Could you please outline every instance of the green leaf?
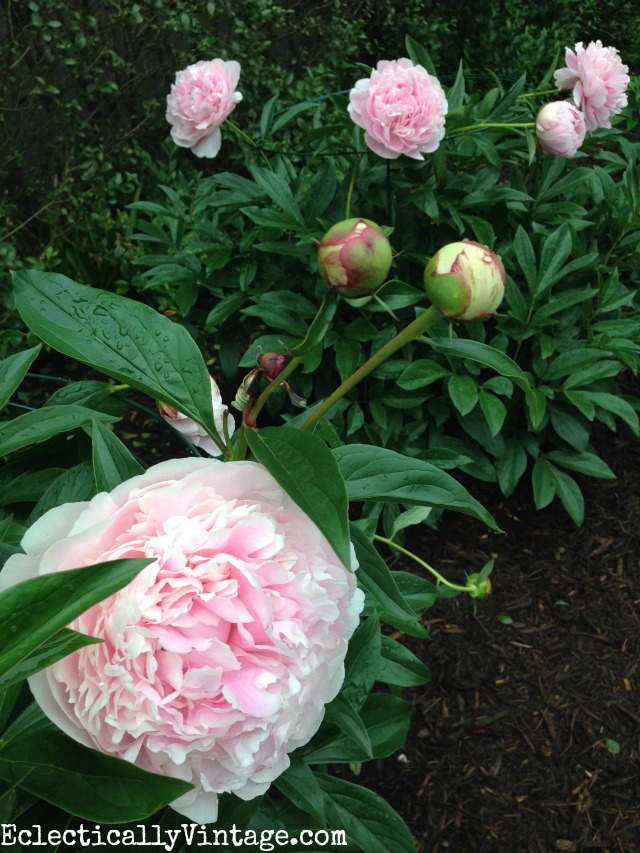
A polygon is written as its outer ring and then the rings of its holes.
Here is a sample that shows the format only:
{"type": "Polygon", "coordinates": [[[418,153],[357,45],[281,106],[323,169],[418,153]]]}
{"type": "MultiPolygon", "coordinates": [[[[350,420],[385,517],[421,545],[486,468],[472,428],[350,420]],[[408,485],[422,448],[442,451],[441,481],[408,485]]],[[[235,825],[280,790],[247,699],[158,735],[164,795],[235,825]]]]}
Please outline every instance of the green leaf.
{"type": "Polygon", "coordinates": [[[452,477],[445,472],[426,462],[387,449],[358,444],[354,444],[334,449],[333,453],[338,462],[346,483],[348,496],[352,500],[375,501],[379,500],[398,502],[409,505],[419,504],[446,509],[453,509],[479,519],[493,529],[498,529],[491,515],[452,477]]]}
{"type": "Polygon", "coordinates": [[[600,360],[606,359],[609,353],[601,349],[591,348],[584,346],[580,346],[562,353],[549,364],[542,374],[542,378],[547,382],[570,376],[600,360]]]}
{"type": "Polygon", "coordinates": [[[326,819],[323,796],[314,773],[303,760],[298,751],[291,754],[291,763],[288,769],[274,780],[274,786],[283,794],[298,808],[312,815],[322,824],[326,824],[326,819]]]}
{"type": "Polygon", "coordinates": [[[560,437],[576,450],[581,453],[585,451],[589,443],[590,433],[590,429],[584,424],[582,420],[570,413],[563,407],[553,404],[549,406],[549,416],[553,428],[560,437]]]}
{"type": "Polygon", "coordinates": [[[336,777],[318,773],[316,777],[326,797],[326,812],[330,825],[345,828],[348,837],[368,853],[415,853],[416,848],[410,831],[402,819],[386,801],[368,789],[336,777]]]}
{"type": "Polygon", "coordinates": [[[129,479],[144,472],[144,469],[115,434],[105,426],[94,419],[92,429],[93,453],[93,467],[97,491],[112,491],[116,486],[129,479]]]}
{"type": "Polygon", "coordinates": [[[546,238],[541,254],[538,285],[536,291],[536,295],[540,295],[554,283],[556,275],[571,252],[572,246],[572,236],[568,225],[564,223],[546,238]]]}
{"type": "Polygon", "coordinates": [[[301,102],[279,112],[272,125],[271,133],[274,134],[288,123],[300,113],[309,110],[319,107],[321,103],[316,99],[301,102]]]}
{"type": "Polygon", "coordinates": [[[478,401],[478,388],[476,382],[472,377],[464,375],[453,375],[448,379],[447,388],[450,397],[455,407],[463,416],[470,413],[475,407],[478,401]]]}
{"type": "Polygon", "coordinates": [[[184,781],[149,773],[130,763],[90,749],[75,742],[48,724],[44,728],[40,722],[36,725],[37,735],[28,729],[21,735],[14,737],[0,749],[0,778],[14,784],[40,798],[80,818],[103,824],[115,824],[144,819],[193,788],[184,781]]]}
{"type": "Polygon", "coordinates": [[[553,468],[543,457],[539,457],[534,464],[532,472],[532,485],[535,505],[537,509],[542,509],[551,503],[556,493],[556,481],[553,472],[553,468]]]}
{"type": "Polygon", "coordinates": [[[581,490],[573,478],[563,472],[552,466],[553,473],[556,483],[556,492],[562,504],[569,515],[576,525],[580,527],[584,520],[584,499],[581,490]]]}
{"type": "Polygon", "coordinates": [[[302,227],[304,227],[304,222],[302,215],[288,183],[282,176],[268,169],[257,166],[250,166],[249,168],[252,176],[260,188],[282,211],[288,214],[302,227]]]}
{"type": "Polygon", "coordinates": [[[611,413],[616,415],[632,429],[637,432],[639,425],[638,416],[633,408],[627,400],[613,394],[601,392],[588,392],[591,400],[595,405],[611,413]]]}
{"type": "Polygon", "coordinates": [[[380,624],[378,617],[374,614],[361,623],[349,642],[345,663],[345,679],[339,695],[352,705],[356,711],[361,708],[369,695],[373,686],[379,662],[381,645],[380,624]]]}
{"type": "Polygon", "coordinates": [[[462,60],[460,61],[455,81],[447,93],[447,98],[448,110],[450,111],[460,106],[464,103],[465,93],[465,83],[462,60]]]}
{"type": "Polygon", "coordinates": [[[85,646],[102,642],[101,639],[79,633],[65,628],[61,630],[43,643],[36,650],[13,667],[0,677],[0,692],[36,673],[75,651],[85,646]]]}
{"type": "Polygon", "coordinates": [[[403,630],[411,636],[425,637],[427,633],[420,623],[417,614],[405,600],[396,583],[387,565],[380,556],[370,540],[360,528],[351,524],[351,536],[359,566],[356,575],[359,585],[376,603],[380,617],[386,622],[389,617],[393,620],[390,624],[403,630]]]}
{"type": "Polygon", "coordinates": [[[31,524],[49,510],[62,504],[80,501],[86,501],[95,495],[95,481],[91,462],[82,462],[62,473],[46,490],[28,517],[27,522],[31,524]]]}
{"type": "Polygon", "coordinates": [[[264,140],[269,134],[274,114],[276,104],[280,95],[276,94],[266,101],[263,107],[260,120],[260,135],[264,140]]]}
{"type": "Polygon", "coordinates": [[[427,70],[429,74],[437,77],[436,69],[426,48],[412,38],[408,34],[405,39],[405,45],[410,58],[415,64],[420,65],[427,70]]]}
{"type": "Polygon", "coordinates": [[[44,342],[61,352],[166,403],[215,432],[209,373],[199,349],[186,329],[142,303],[108,292],[80,285],[59,274],[34,271],[20,271],[14,274],[14,285],[16,306],[24,321],[44,342]]]}
{"type": "MultiPolygon", "coordinates": [[[[411,705],[401,697],[386,693],[377,692],[370,694],[359,712],[370,738],[373,758],[385,758],[402,748],[406,741],[411,715],[411,705]]],[[[351,763],[368,760],[368,755],[353,740],[343,733],[334,725],[327,722],[323,724],[317,734],[304,750],[305,760],[312,764],[339,763],[351,763]]]]}
{"type": "Polygon", "coordinates": [[[551,451],[546,454],[546,458],[556,464],[573,471],[597,478],[606,479],[615,479],[616,475],[607,464],[606,462],[593,453],[588,452],[576,453],[568,451],[551,451]]]}
{"type": "Polygon", "coordinates": [[[534,427],[539,424],[543,414],[540,410],[540,405],[525,374],[513,360],[500,351],[486,344],[476,341],[464,339],[429,338],[428,343],[435,351],[448,356],[457,356],[487,366],[502,376],[507,377],[524,392],[526,401],[534,427]]]}
{"type": "Polygon", "coordinates": [[[57,434],[75,429],[90,424],[94,418],[102,422],[115,422],[118,418],[79,406],[66,405],[46,407],[26,413],[0,426],[0,457],[11,452],[46,440],[57,434]]]}
{"type": "Polygon", "coordinates": [[[2,410],[14,392],[19,386],[41,349],[41,344],[31,349],[13,355],[0,361],[0,410],[2,410]]]}
{"type": "Polygon", "coordinates": [[[321,531],[345,567],[350,568],[351,562],[348,522],[348,501],[344,482],[337,464],[326,444],[318,436],[288,427],[268,427],[260,430],[250,429],[246,431],[247,442],[256,459],[268,470],[293,501],[305,512],[321,531]]]}
{"type": "Polygon", "coordinates": [[[520,224],[516,231],[514,242],[514,247],[516,258],[525,277],[530,293],[536,293],[538,279],[535,254],[531,241],[527,233],[520,224]]]}
{"type": "Polygon", "coordinates": [[[398,386],[406,390],[414,390],[418,388],[424,387],[440,379],[451,375],[451,370],[438,364],[434,361],[430,359],[418,359],[405,368],[397,381],[398,386]]]}
{"type": "Polygon", "coordinates": [[[390,538],[395,539],[396,535],[403,530],[411,526],[421,524],[427,519],[431,512],[431,508],[422,506],[415,506],[401,513],[394,521],[390,538]]]}
{"type": "Polygon", "coordinates": [[[492,436],[496,436],[501,430],[507,413],[507,409],[500,399],[487,391],[480,389],[478,397],[480,406],[489,427],[492,436]]]}
{"type": "Polygon", "coordinates": [[[363,721],[358,712],[345,696],[341,692],[325,709],[325,720],[335,725],[361,749],[368,758],[373,758],[372,745],[366,728],[363,721]]]}
{"type": "Polygon", "coordinates": [[[498,476],[499,485],[504,495],[508,497],[512,494],[526,469],[527,463],[527,455],[524,449],[520,443],[516,438],[510,438],[505,441],[504,450],[496,461],[496,469],[498,476]]]}
{"type": "Polygon", "coordinates": [[[306,333],[304,340],[292,349],[296,356],[303,356],[323,341],[326,334],[329,329],[337,307],[337,300],[334,294],[332,293],[325,296],[319,310],[306,333]]]}
{"type": "Polygon", "coordinates": [[[125,559],[106,562],[82,568],[43,575],[19,583],[3,591],[0,595],[0,624],[4,625],[0,641],[0,675],[4,675],[12,668],[29,656],[47,640],[92,606],[129,584],[143,568],[151,563],[152,559],[125,559]]]}
{"type": "Polygon", "coordinates": [[[389,637],[382,636],[381,654],[376,679],[378,681],[403,687],[417,687],[430,681],[430,673],[428,667],[406,647],[389,637]]]}

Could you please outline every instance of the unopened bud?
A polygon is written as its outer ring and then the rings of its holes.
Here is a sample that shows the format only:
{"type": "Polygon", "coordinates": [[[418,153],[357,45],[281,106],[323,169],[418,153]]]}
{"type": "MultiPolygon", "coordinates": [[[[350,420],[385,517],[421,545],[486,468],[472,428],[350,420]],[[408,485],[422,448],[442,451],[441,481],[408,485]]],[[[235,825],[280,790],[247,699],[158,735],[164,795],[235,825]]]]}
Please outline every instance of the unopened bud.
{"type": "Polygon", "coordinates": [[[473,573],[466,578],[466,590],[469,596],[473,599],[483,599],[488,597],[491,593],[491,580],[487,577],[481,578],[479,573],[473,573]]]}
{"type": "Polygon", "coordinates": [[[499,257],[486,246],[466,239],[445,246],[435,254],[425,269],[424,282],[427,296],[443,315],[449,318],[468,322],[493,315],[503,299],[505,290],[505,270],[499,257]]]}
{"type": "Polygon", "coordinates": [[[361,218],[351,218],[334,225],[324,236],[318,250],[318,260],[320,269],[329,287],[336,289],[348,295],[354,295],[374,290],[381,286],[387,278],[392,261],[392,251],[387,237],[379,226],[370,220],[361,218]]]}
{"type": "Polygon", "coordinates": [[[274,352],[264,353],[260,351],[257,358],[258,364],[265,378],[269,380],[273,380],[277,378],[287,365],[289,359],[286,355],[274,352]]]}

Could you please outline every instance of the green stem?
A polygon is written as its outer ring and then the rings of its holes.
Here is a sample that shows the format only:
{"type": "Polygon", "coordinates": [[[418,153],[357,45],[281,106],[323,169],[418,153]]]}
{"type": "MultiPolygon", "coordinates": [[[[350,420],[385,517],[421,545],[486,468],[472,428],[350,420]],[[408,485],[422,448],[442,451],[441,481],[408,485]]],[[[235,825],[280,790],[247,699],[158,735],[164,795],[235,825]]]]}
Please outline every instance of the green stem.
{"type": "Polygon", "coordinates": [[[389,539],[376,534],[372,538],[385,544],[389,547],[398,551],[412,559],[435,577],[439,585],[443,585],[453,590],[463,592],[468,592],[468,588],[454,583],[450,582],[445,578],[436,570],[419,557],[403,547],[389,539]]]}
{"type": "Polygon", "coordinates": [[[435,306],[431,306],[391,340],[362,365],[335,390],[311,415],[301,428],[303,430],[308,430],[347,393],[395,352],[422,335],[443,316],[435,306]]]}
{"type": "Polygon", "coordinates": [[[261,155],[265,161],[269,170],[273,171],[273,168],[266,154],[254,140],[237,126],[234,122],[227,118],[226,123],[237,135],[253,148],[259,150],[261,155]]]}
{"type": "Polygon", "coordinates": [[[486,123],[482,122],[480,123],[460,128],[453,128],[451,132],[457,134],[483,128],[504,128],[508,129],[513,128],[531,128],[535,127],[535,122],[509,123],[486,123]]]}
{"type": "Polygon", "coordinates": [[[552,94],[558,94],[559,91],[556,87],[555,89],[551,89],[528,93],[523,93],[517,96],[519,98],[530,98],[552,94]]]}
{"type": "Polygon", "coordinates": [[[359,154],[356,158],[353,168],[346,201],[345,220],[350,218],[351,203],[357,175],[358,166],[363,155],[359,154]]]}

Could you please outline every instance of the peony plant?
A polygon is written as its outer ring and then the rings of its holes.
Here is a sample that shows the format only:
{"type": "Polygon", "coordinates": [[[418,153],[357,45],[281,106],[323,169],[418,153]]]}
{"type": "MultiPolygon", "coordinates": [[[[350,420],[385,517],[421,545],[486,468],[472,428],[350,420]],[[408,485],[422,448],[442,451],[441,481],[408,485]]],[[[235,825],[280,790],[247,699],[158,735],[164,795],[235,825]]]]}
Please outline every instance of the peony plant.
{"type": "MultiPolygon", "coordinates": [[[[607,385],[622,364],[634,366],[627,316],[601,317],[631,305],[583,236],[595,241],[583,188],[607,197],[622,233],[602,261],[630,245],[632,215],[608,183],[609,173],[566,162],[623,107],[626,72],[613,48],[577,46],[556,82],[573,97],[538,108],[540,92],[524,92],[524,78],[508,90],[468,94],[462,70],[445,92],[426,51],[408,38],[406,58],[382,62],[341,101],[342,129],[313,127],[323,154],[301,168],[268,135],[293,123],[306,106],[275,113],[273,99],[262,112],[260,143],[228,121],[239,96],[239,62],[200,61],[179,72],[166,104],[173,142],[202,158],[218,155],[223,121],[249,148],[236,170],[187,180],[177,166],[179,192],[163,187],[168,207],[136,201],[140,244],[154,244],[136,263],[149,266],[144,292],[161,293],[158,308],[39,269],[14,274],[15,306],[34,339],[106,375],[106,382],[67,382],[41,407],[0,422],[1,475],[15,516],[0,516],[0,621],[7,627],[0,641],[1,726],[0,777],[14,793],[7,806],[11,820],[40,798],[69,818],[107,824],[153,820],[258,829],[290,825],[344,826],[355,849],[414,850],[412,834],[394,811],[356,779],[362,763],[391,756],[406,742],[410,709],[399,690],[428,682],[428,671],[400,640],[427,637],[421,616],[444,595],[464,593],[476,604],[491,593],[491,563],[455,584],[406,546],[411,526],[437,523],[444,511],[458,511],[495,528],[491,515],[445,469],[456,466],[511,493],[530,462],[537,504],[545,505],[557,496],[579,524],[580,506],[569,470],[609,477],[608,468],[587,448],[584,421],[615,411],[637,424],[607,385]],[[192,456],[147,464],[118,419],[127,406],[149,413],[135,395],[154,400],[159,424],[181,433],[192,456]],[[389,569],[384,557],[397,553],[431,577],[389,569]],[[595,316],[584,341],[576,330],[591,310],[595,316]],[[567,186],[579,195],[565,203],[556,198],[567,186]],[[20,694],[26,678],[36,704],[20,694]],[[600,275],[597,289],[580,275],[600,275]],[[235,420],[222,402],[234,398],[235,420]]],[[[0,362],[0,408],[10,400],[39,354],[36,346],[0,362]]]]}

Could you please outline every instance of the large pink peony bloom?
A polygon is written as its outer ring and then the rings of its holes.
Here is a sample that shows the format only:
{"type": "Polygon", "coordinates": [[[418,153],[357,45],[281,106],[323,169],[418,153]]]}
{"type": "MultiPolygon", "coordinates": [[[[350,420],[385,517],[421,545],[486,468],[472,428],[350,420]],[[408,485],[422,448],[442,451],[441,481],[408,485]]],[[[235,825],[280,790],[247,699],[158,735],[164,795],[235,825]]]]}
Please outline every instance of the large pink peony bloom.
{"type": "Polygon", "coordinates": [[[235,91],[240,73],[239,62],[215,59],[208,61],[200,61],[177,73],[167,100],[166,118],[170,122],[172,139],[178,146],[190,148],[199,157],[215,157],[220,149],[221,141],[220,126],[242,99],[242,93],[235,91]]]}
{"type": "Polygon", "coordinates": [[[574,155],[583,143],[587,131],[583,114],[572,104],[567,101],[549,102],[541,108],[536,119],[536,134],[543,150],[560,157],[568,158],[574,155]]]}
{"type": "Polygon", "coordinates": [[[424,153],[431,153],[436,150],[445,133],[444,129],[447,101],[439,81],[422,67],[405,58],[392,61],[380,60],[369,79],[360,79],[350,93],[349,113],[353,121],[365,130],[365,141],[369,148],[381,157],[393,160],[402,154],[421,161],[424,153]]]}
{"type": "MultiPolygon", "coordinates": [[[[160,413],[166,422],[183,435],[195,446],[202,449],[211,456],[219,456],[222,452],[200,424],[165,403],[159,402],[158,406],[160,413]]],[[[235,425],[234,419],[223,404],[219,388],[213,377],[209,377],[211,381],[212,404],[216,429],[220,438],[224,440],[224,428],[225,418],[228,432],[232,435],[235,425]]]]}
{"type": "Polygon", "coordinates": [[[181,459],[160,463],[108,493],[100,493],[89,502],[65,504],[46,513],[28,531],[22,542],[25,554],[11,556],[0,576],[0,589],[34,576],[118,558],[155,557],[130,585],[76,619],[69,627],[105,641],[82,649],[29,679],[33,695],[48,717],[73,739],[152,771],[190,781],[196,788],[171,805],[195,823],[216,821],[218,792],[231,791],[248,800],[262,793],[289,764],[288,752],[308,742],[321,724],[325,704],[335,697],[342,683],[347,642],[356,627],[364,599],[352,573],[345,569],[316,526],[290,499],[261,465],[250,462],[223,463],[213,459],[181,459]]]}
{"type": "Polygon", "coordinates": [[[566,47],[565,59],[566,67],[555,71],[554,78],[559,90],[572,89],[572,96],[576,106],[583,111],[587,130],[592,131],[600,127],[609,129],[611,116],[618,114],[627,104],[626,89],[630,81],[627,66],[622,63],[618,51],[612,47],[604,47],[599,40],[588,44],[586,50],[581,42],[575,44],[575,52],[566,47]]]}

